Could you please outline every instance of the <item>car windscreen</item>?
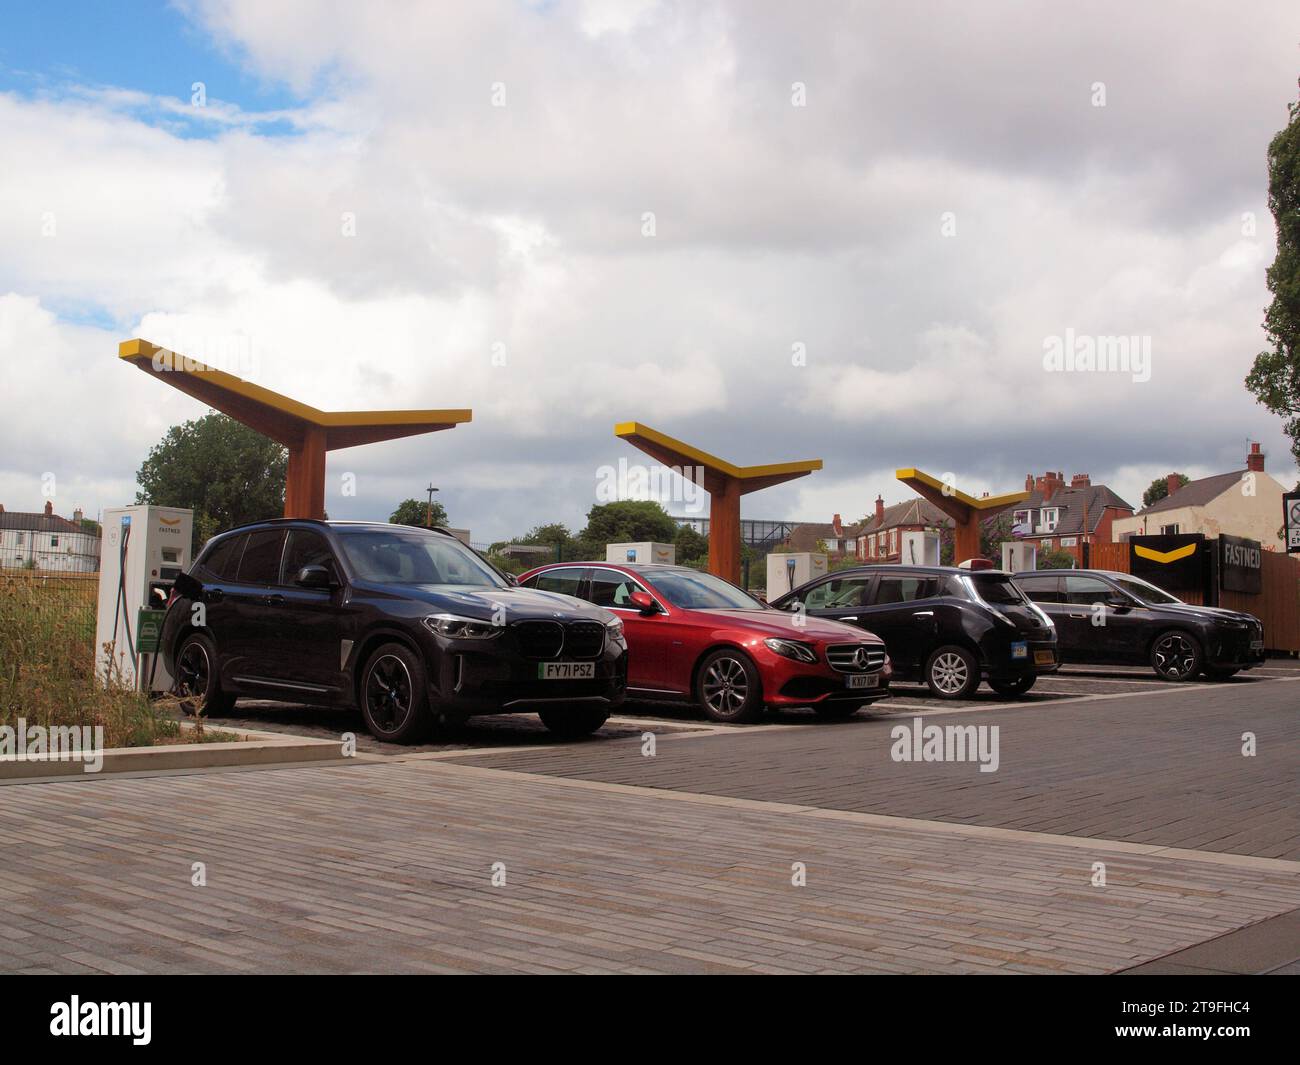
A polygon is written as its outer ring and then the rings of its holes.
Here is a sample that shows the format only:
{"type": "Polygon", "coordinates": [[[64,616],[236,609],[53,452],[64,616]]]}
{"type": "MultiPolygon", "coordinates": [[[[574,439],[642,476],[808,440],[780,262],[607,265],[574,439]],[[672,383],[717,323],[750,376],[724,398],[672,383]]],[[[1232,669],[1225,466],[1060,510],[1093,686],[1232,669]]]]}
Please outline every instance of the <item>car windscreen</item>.
{"type": "Polygon", "coordinates": [[[762,605],[755,599],[734,586],[713,575],[700,572],[671,571],[646,575],[655,590],[672,605],[684,609],[733,609],[756,610],[763,609],[762,605]]]}
{"type": "Polygon", "coordinates": [[[1022,593],[1009,576],[999,574],[997,575],[973,575],[969,578],[972,582],[979,597],[986,603],[993,605],[1021,605],[1026,601],[1022,593]]]}
{"type": "Polygon", "coordinates": [[[1176,597],[1140,579],[1127,576],[1122,577],[1117,576],[1112,578],[1119,587],[1148,605],[1177,604],[1183,602],[1176,597]]]}
{"type": "Polygon", "coordinates": [[[336,529],[340,546],[357,577],[363,580],[386,584],[431,584],[497,588],[506,587],[505,581],[484,561],[454,538],[436,533],[396,527],[392,529],[358,528],[354,529],[336,529]]]}

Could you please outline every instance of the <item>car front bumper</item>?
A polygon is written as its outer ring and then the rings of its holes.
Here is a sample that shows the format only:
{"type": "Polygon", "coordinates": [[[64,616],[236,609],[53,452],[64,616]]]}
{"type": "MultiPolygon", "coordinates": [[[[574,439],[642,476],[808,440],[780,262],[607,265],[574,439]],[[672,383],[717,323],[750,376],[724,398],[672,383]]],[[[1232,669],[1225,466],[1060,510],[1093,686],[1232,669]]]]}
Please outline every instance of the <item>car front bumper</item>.
{"type": "Polygon", "coordinates": [[[600,655],[595,658],[567,659],[562,656],[558,661],[575,661],[591,665],[593,676],[588,679],[542,679],[538,669],[548,661],[521,656],[504,641],[445,640],[433,636],[438,652],[425,655],[429,666],[430,700],[436,710],[459,718],[484,714],[535,712],[547,706],[571,704],[615,708],[623,703],[627,690],[627,645],[621,641],[607,639],[600,655]]]}
{"type": "Polygon", "coordinates": [[[1262,624],[1243,629],[1215,628],[1208,633],[1205,642],[1206,664],[1213,668],[1248,669],[1265,661],[1264,641],[1262,624]]]}
{"type": "Polygon", "coordinates": [[[887,697],[890,693],[892,667],[887,657],[883,667],[864,675],[878,677],[875,688],[849,687],[848,677],[854,675],[836,670],[824,662],[806,663],[775,654],[764,647],[761,652],[750,650],[762,679],[765,705],[775,707],[812,706],[828,702],[851,702],[862,705],[887,697]]]}

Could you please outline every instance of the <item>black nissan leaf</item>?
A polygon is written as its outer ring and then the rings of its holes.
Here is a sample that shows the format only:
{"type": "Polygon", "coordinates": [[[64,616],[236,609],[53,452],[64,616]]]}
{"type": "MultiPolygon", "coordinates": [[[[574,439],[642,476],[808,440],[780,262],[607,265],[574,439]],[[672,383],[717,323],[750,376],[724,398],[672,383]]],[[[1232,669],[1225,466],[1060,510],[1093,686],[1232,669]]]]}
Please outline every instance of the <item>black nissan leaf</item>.
{"type": "Polygon", "coordinates": [[[946,699],[970,698],[983,679],[1001,696],[1019,696],[1029,691],[1040,674],[1057,670],[1056,633],[1049,616],[1019,591],[1009,575],[1001,571],[932,566],[883,565],[846,568],[792,590],[771,605],[853,624],[884,639],[896,677],[925,681],[934,695],[946,699]]]}
{"type": "Polygon", "coordinates": [[[448,532],[388,524],[284,519],[246,525],[211,539],[187,574],[178,580],[163,626],[160,651],[178,695],[200,699],[210,715],[227,712],[241,695],[359,708],[370,732],[382,741],[416,742],[434,722],[456,723],[478,714],[536,711],[549,730],[568,737],[596,731],[626,695],[627,652],[621,622],[614,614],[569,596],[521,588],[448,532]]]}

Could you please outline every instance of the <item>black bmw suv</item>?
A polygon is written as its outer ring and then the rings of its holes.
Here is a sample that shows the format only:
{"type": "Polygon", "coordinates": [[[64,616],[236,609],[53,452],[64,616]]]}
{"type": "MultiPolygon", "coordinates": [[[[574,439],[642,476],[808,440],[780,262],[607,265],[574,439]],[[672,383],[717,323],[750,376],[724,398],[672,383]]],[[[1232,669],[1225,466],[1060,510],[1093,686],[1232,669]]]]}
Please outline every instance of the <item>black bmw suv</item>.
{"type": "Polygon", "coordinates": [[[1031,690],[1039,674],[1057,670],[1056,635],[1051,619],[1018,590],[1010,576],[1002,571],[898,565],[846,568],[795,589],[771,604],[779,609],[795,610],[854,624],[884,639],[896,676],[923,680],[937,697],[948,699],[970,698],[984,677],[996,693],[1015,697],[1031,690]]]}
{"type": "Polygon", "coordinates": [[[176,586],[163,626],[160,649],[178,695],[201,698],[208,713],[226,713],[240,696],[312,702],[360,708],[369,732],[383,741],[415,742],[433,722],[457,723],[475,714],[536,711],[550,731],[570,737],[598,730],[626,693],[627,649],[620,620],[609,612],[568,596],[520,588],[448,532],[387,524],[283,519],[249,524],[213,538],[176,586]]]}
{"type": "Polygon", "coordinates": [[[1016,584],[1055,621],[1063,661],[1123,664],[1149,664],[1160,678],[1170,681],[1188,681],[1202,672],[1211,679],[1226,679],[1265,660],[1262,622],[1251,614],[1189,604],[1145,581],[1124,573],[1095,570],[1067,570],[1063,571],[1028,571],[1015,574],[1016,584]]]}

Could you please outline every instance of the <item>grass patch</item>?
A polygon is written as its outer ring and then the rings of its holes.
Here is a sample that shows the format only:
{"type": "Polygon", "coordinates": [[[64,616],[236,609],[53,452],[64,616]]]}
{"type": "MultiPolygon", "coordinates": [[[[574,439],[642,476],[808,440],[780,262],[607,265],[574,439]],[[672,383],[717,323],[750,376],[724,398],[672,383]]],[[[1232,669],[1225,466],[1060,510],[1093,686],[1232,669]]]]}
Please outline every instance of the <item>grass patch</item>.
{"type": "Polygon", "coordinates": [[[96,577],[45,576],[23,572],[0,573],[0,724],[16,726],[18,718],[25,718],[29,726],[103,726],[105,747],[149,746],[160,743],[203,742],[199,737],[180,739],[181,728],[173,715],[175,700],[153,700],[118,683],[106,688],[94,679],[95,614],[98,585],[96,577]]]}

